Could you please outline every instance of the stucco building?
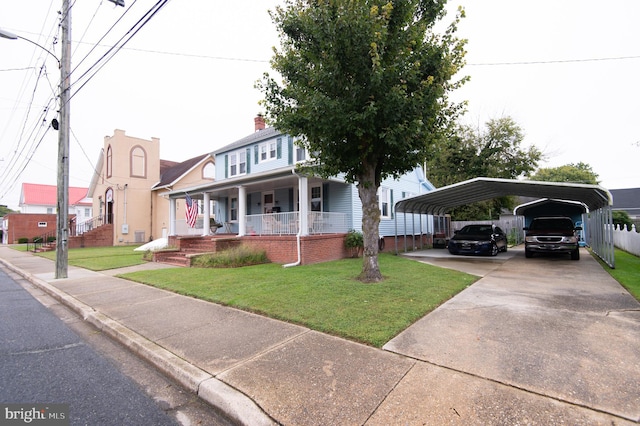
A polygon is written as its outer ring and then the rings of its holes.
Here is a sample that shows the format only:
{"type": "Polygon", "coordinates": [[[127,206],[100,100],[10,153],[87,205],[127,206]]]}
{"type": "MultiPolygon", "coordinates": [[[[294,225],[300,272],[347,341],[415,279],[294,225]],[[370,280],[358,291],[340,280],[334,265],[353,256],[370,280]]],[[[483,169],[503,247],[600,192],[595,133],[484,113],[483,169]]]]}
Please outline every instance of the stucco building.
{"type": "Polygon", "coordinates": [[[175,162],[160,159],[160,142],[159,138],[144,139],[126,135],[124,130],[115,130],[113,136],[106,136],[95,168],[96,172],[93,177],[88,192],[93,200],[93,208],[101,222],[113,225],[113,245],[140,244],[167,235],[169,227],[169,203],[164,194],[170,189],[176,190],[183,186],[192,186],[214,180],[215,174],[215,164],[213,159],[208,153],[182,162],[175,162]]]}

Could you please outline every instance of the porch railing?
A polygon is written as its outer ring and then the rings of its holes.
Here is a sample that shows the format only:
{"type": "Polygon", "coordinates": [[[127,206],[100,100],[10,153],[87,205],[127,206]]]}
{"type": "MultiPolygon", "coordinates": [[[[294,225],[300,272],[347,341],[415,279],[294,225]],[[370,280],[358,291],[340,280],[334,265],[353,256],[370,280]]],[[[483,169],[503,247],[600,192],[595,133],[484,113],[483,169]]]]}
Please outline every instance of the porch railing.
{"type": "Polygon", "coordinates": [[[70,236],[77,236],[108,223],[112,223],[111,216],[102,215],[87,220],[79,223],[75,223],[75,220],[71,220],[70,223],[69,232],[70,236]]]}
{"type": "MultiPolygon", "coordinates": [[[[298,233],[300,224],[299,216],[299,212],[283,212],[277,213],[250,215],[246,216],[247,235],[294,235],[298,233]]],[[[308,234],[346,233],[348,230],[347,217],[345,213],[327,212],[314,212],[308,212],[308,234]]]]}

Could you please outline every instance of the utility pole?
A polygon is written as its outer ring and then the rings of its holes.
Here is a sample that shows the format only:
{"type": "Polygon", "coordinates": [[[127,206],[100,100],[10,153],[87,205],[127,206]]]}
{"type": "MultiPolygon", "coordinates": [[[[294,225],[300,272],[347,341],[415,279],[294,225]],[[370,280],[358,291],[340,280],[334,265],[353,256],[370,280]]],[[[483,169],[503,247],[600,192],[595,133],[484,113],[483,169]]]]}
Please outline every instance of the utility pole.
{"type": "Polygon", "coordinates": [[[62,50],[60,64],[60,110],[58,152],[57,199],[57,209],[56,262],[55,279],[68,278],[68,248],[69,226],[68,214],[69,208],[69,149],[70,119],[70,82],[71,60],[71,11],[69,0],[63,0],[61,24],[61,32],[62,50]]]}

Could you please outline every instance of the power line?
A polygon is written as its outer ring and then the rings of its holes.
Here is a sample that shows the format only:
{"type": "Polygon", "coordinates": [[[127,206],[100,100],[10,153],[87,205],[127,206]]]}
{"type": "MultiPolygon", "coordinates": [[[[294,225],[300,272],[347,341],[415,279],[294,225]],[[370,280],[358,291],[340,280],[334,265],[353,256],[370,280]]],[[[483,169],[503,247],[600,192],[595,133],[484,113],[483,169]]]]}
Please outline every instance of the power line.
{"type": "Polygon", "coordinates": [[[552,60],[540,61],[499,62],[477,63],[471,63],[466,66],[499,66],[522,65],[554,64],[563,63],[572,63],[591,62],[610,61],[625,60],[636,59],[640,59],[640,56],[619,56],[617,57],[587,58],[581,59],[552,60]]]}
{"type": "Polygon", "coordinates": [[[70,99],[74,97],[120,50],[159,12],[170,0],[160,0],[148,11],[120,38],[116,44],[112,47],[88,69],[82,74],[72,86],[78,84],[82,79],[86,77],[86,80],[81,85],[71,96],[70,99]],[[90,72],[96,67],[98,68],[89,75],[90,72]]]}

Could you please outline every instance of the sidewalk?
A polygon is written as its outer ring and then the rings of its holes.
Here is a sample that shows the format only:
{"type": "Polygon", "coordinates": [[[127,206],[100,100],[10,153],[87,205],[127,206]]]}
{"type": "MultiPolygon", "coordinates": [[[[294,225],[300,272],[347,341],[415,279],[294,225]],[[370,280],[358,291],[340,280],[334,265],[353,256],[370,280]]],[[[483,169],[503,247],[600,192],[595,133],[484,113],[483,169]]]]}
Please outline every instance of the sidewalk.
{"type": "MultiPolygon", "coordinates": [[[[640,361],[638,316],[620,314],[616,316],[617,343],[632,346],[624,359],[613,360],[622,364],[612,377],[629,376],[618,389],[605,389],[595,383],[584,384],[608,394],[591,402],[591,393],[573,396],[555,388],[545,389],[544,382],[519,382],[507,373],[497,374],[489,355],[479,357],[478,332],[460,327],[464,334],[451,335],[451,329],[440,321],[434,328],[423,320],[393,340],[382,350],[330,336],[302,327],[160,290],[113,277],[118,271],[99,273],[69,266],[69,279],[53,279],[54,262],[0,246],[0,262],[74,310],[85,319],[122,343],[240,424],[253,425],[281,424],[292,425],[487,424],[637,424],[640,420],[640,361]],[[457,338],[455,355],[447,345],[449,338],[457,338]],[[437,352],[431,355],[425,345],[437,352]],[[626,321],[630,329],[620,328],[626,321]],[[439,338],[438,327],[445,328],[439,338]]],[[[499,267],[459,295],[468,293],[503,270],[499,267]]],[[[624,309],[640,311],[638,301],[623,298],[624,309]]],[[[441,318],[435,312],[446,312],[447,303],[426,318],[441,318]]],[[[164,267],[157,264],[146,264],[132,269],[164,267]]],[[[496,354],[512,363],[513,351],[509,357],[496,354]]],[[[582,362],[578,353],[571,361],[582,362]]],[[[607,282],[614,292],[622,292],[607,282]]],[[[582,341],[582,350],[590,350],[582,341]]],[[[570,366],[578,371],[580,364],[570,366]]]]}

